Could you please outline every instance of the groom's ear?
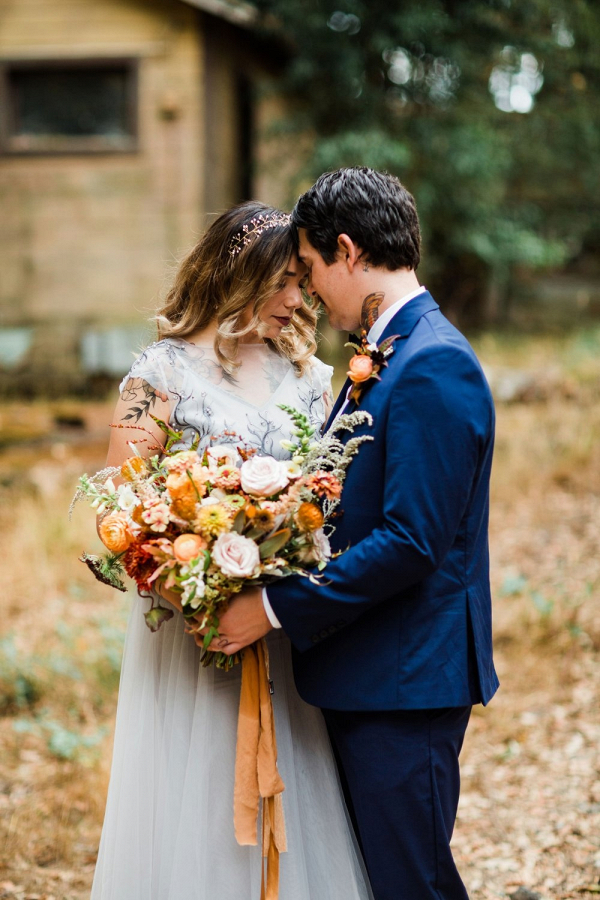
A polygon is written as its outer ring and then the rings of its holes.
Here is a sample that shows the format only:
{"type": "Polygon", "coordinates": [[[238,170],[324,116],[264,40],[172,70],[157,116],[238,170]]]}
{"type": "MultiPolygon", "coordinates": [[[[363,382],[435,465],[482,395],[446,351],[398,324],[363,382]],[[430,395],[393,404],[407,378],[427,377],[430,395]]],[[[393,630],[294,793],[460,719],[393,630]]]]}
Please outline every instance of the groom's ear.
{"type": "Polygon", "coordinates": [[[337,251],[339,259],[345,263],[348,270],[351,273],[359,262],[362,251],[360,247],[346,234],[339,234],[337,241],[337,251]]]}

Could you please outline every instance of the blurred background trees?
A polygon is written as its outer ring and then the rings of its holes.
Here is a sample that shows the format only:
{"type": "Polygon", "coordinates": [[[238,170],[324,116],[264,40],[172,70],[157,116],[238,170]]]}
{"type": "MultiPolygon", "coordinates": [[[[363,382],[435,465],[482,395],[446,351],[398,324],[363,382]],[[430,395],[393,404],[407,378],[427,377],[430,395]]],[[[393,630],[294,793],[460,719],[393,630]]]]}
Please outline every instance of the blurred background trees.
{"type": "Polygon", "coordinates": [[[540,266],[563,266],[600,250],[600,119],[597,100],[600,77],[600,5],[592,0],[409,0],[400,3],[376,0],[308,0],[256,0],[264,16],[264,33],[283,42],[289,54],[278,89],[294,100],[293,111],[279,127],[312,135],[312,144],[290,188],[290,198],[322,172],[341,165],[368,165],[396,173],[417,197],[426,250],[422,276],[447,312],[467,325],[508,318],[514,273],[540,266]]]}

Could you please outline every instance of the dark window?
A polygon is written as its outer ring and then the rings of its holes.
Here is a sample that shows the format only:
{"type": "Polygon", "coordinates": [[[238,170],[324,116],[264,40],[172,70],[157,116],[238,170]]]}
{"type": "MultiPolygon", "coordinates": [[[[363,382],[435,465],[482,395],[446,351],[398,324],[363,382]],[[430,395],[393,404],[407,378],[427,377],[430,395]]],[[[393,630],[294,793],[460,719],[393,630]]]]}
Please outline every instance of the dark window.
{"type": "Polygon", "coordinates": [[[5,152],[30,153],[92,152],[129,151],[136,148],[136,66],[131,60],[76,61],[6,63],[2,68],[2,147],[5,152]]]}

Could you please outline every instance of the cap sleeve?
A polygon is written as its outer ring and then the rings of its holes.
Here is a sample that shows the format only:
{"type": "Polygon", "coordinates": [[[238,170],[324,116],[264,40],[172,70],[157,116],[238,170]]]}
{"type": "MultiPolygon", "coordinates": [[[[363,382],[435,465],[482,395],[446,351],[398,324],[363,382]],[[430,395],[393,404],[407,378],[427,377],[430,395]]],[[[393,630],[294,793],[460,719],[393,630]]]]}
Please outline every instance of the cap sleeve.
{"type": "Polygon", "coordinates": [[[170,393],[166,373],[168,367],[164,364],[167,362],[165,354],[161,350],[161,344],[158,342],[147,347],[134,362],[129,372],[123,379],[118,390],[122,393],[130,379],[141,379],[145,381],[157,390],[166,394],[170,393]]]}
{"type": "Polygon", "coordinates": [[[312,357],[312,369],[311,373],[314,388],[320,392],[318,393],[324,394],[331,391],[334,368],[315,357],[312,357]]]}

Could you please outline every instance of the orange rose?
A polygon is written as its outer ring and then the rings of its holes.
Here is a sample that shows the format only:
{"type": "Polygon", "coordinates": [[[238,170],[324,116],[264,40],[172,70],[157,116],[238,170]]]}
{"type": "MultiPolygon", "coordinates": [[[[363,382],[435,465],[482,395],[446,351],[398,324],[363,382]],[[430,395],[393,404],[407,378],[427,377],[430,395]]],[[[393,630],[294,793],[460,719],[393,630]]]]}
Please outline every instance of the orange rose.
{"type": "Polygon", "coordinates": [[[186,563],[197,556],[203,550],[207,548],[207,543],[203,538],[196,534],[190,533],[186,533],[177,537],[173,543],[173,552],[176,560],[181,563],[186,563]]]}
{"type": "Polygon", "coordinates": [[[368,355],[358,354],[351,358],[349,362],[349,370],[347,374],[354,383],[361,383],[368,380],[373,375],[373,361],[368,355]]]}
{"type": "Polygon", "coordinates": [[[102,521],[99,527],[99,535],[102,541],[109,551],[116,553],[121,553],[127,550],[133,539],[133,536],[129,530],[127,519],[124,513],[114,512],[106,516],[102,521]]]}

